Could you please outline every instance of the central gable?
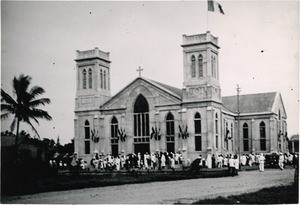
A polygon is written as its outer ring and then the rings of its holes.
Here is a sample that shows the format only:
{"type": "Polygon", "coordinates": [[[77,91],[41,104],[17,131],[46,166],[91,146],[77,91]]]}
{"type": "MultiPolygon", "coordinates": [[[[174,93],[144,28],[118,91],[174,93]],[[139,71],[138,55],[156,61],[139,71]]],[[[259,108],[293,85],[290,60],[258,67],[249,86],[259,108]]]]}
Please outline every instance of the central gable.
{"type": "Polygon", "coordinates": [[[115,95],[109,100],[101,106],[100,110],[104,111],[107,110],[115,110],[126,109],[130,107],[132,109],[133,104],[131,103],[141,94],[148,100],[152,107],[166,105],[179,105],[181,102],[181,96],[162,86],[157,84],[150,80],[143,78],[139,77],[132,82],[115,95]]]}

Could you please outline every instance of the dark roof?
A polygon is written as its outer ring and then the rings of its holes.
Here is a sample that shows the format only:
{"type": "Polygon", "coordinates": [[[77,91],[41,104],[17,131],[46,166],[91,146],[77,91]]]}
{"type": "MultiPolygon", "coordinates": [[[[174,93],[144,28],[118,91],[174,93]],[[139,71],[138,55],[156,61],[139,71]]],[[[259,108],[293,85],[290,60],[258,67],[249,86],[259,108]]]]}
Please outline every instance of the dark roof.
{"type": "MultiPolygon", "coordinates": [[[[240,95],[239,97],[239,101],[240,113],[254,113],[267,112],[271,112],[276,95],[276,92],[272,92],[268,93],[262,93],[256,94],[240,95]]],[[[223,106],[233,112],[237,112],[237,96],[225,96],[227,97],[222,97],[223,106]]]]}
{"type": "Polygon", "coordinates": [[[148,79],[146,79],[153,82],[157,84],[165,89],[170,91],[174,93],[182,98],[182,89],[177,88],[163,83],[155,81],[148,79]]]}

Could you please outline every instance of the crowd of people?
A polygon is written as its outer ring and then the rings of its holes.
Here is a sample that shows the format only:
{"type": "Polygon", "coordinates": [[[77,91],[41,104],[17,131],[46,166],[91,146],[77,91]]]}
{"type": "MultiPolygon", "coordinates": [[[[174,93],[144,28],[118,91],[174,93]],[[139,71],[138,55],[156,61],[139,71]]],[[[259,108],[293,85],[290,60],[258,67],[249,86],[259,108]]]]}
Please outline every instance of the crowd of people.
{"type": "MultiPolygon", "coordinates": [[[[69,168],[72,173],[77,169],[88,170],[92,166],[95,171],[129,170],[135,168],[145,170],[159,170],[170,169],[175,170],[175,167],[180,168],[190,167],[191,163],[189,159],[184,159],[180,152],[172,153],[165,152],[147,153],[143,154],[139,153],[130,153],[126,155],[120,154],[115,157],[109,154],[106,155],[95,152],[94,155],[89,163],[77,157],[77,153],[73,153],[69,168]]],[[[224,157],[220,154],[216,156],[208,154],[207,158],[203,158],[200,154],[197,160],[197,165],[202,169],[203,167],[214,168],[222,168],[227,167],[230,175],[237,175],[242,166],[253,166],[253,164],[259,164],[259,171],[263,172],[265,167],[266,161],[270,160],[270,155],[265,155],[262,153],[258,155],[248,154],[243,154],[238,157],[238,155],[234,155],[228,154],[224,157]]],[[[298,166],[298,154],[285,154],[281,153],[278,155],[271,155],[276,157],[276,163],[282,171],[286,165],[298,166]]],[[[60,161],[58,165],[54,160],[50,160],[50,166],[58,166],[59,169],[66,169],[67,164],[60,161]]]]}
{"type": "MultiPolygon", "coordinates": [[[[168,168],[173,170],[175,169],[175,165],[183,163],[182,155],[178,152],[174,153],[162,152],[152,153],[148,154],[147,152],[144,154],[139,153],[135,154],[136,153],[130,153],[126,155],[119,154],[119,155],[115,157],[109,154],[105,155],[96,152],[90,162],[90,165],[94,167],[96,171],[101,171],[101,170],[105,171],[115,169],[118,171],[124,169],[128,170],[134,168],[146,170],[162,170],[168,168]]],[[[89,165],[86,161],[80,160],[79,164],[82,169],[87,169],[89,165]]]]}

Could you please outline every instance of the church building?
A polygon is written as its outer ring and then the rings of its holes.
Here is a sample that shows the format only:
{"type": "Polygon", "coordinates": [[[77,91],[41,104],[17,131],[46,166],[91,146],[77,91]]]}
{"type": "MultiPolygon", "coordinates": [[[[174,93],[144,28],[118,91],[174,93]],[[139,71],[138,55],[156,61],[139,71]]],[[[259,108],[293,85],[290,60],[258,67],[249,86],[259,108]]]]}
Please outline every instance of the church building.
{"type": "Polygon", "coordinates": [[[75,101],[75,117],[74,121],[75,139],[75,150],[81,158],[89,161],[95,152],[114,155],[134,153],[173,152],[180,152],[185,159],[193,160],[199,156],[205,157],[209,154],[219,155],[232,154],[253,154],[277,152],[286,152],[288,147],[287,140],[287,117],[281,94],[277,92],[222,97],[219,79],[219,51],[218,38],[213,36],[209,31],[203,34],[191,35],[183,35],[183,42],[181,46],[183,51],[183,84],[181,89],[150,79],[139,77],[135,79],[115,95],[111,96],[110,85],[114,79],[110,78],[111,68],[110,53],[101,51],[97,48],[84,51],[76,51],[77,87],[75,101]]]}

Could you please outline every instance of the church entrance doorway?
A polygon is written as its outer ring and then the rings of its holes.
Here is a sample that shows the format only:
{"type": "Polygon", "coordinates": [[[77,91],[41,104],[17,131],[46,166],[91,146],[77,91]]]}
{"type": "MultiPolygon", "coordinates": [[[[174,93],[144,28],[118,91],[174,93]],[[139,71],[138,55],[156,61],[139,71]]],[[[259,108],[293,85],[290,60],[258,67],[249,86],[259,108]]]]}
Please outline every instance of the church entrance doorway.
{"type": "Polygon", "coordinates": [[[175,151],[174,146],[175,148],[174,143],[167,143],[167,152],[170,153],[170,152],[175,153],[175,151]]]}
{"type": "Polygon", "coordinates": [[[148,103],[146,99],[143,95],[140,94],[137,98],[134,107],[134,114],[133,112],[134,118],[134,137],[133,135],[134,143],[134,152],[136,153],[141,152],[139,153],[144,154],[147,152],[149,153],[150,149],[150,145],[149,118],[149,107],[148,103]]]}
{"type": "Polygon", "coordinates": [[[144,155],[147,151],[148,155],[150,152],[150,148],[149,143],[145,144],[135,144],[134,147],[134,151],[137,155],[137,153],[141,153],[141,155],[144,155]]]}

